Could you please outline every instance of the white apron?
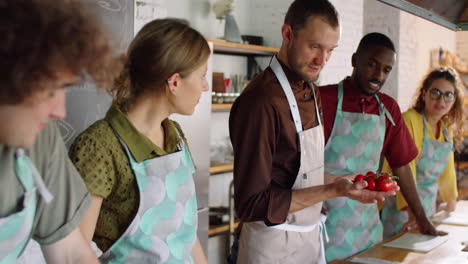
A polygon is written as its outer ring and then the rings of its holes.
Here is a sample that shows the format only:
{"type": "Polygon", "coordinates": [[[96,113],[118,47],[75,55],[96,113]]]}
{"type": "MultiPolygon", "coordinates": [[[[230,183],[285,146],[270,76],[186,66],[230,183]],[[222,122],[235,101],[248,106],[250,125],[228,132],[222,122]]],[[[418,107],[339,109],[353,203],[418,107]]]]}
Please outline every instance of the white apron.
{"type": "MultiPolygon", "coordinates": [[[[239,244],[239,255],[236,263],[246,264],[279,263],[277,264],[296,263],[325,264],[324,247],[319,226],[322,227],[324,220],[320,213],[323,202],[321,202],[302,210],[289,214],[284,224],[268,227],[263,221],[243,223],[239,244]]],[[[289,83],[275,56],[270,65],[285,93],[289,103],[293,119],[298,134],[301,154],[299,171],[293,186],[293,190],[302,189],[323,184],[324,180],[324,136],[315,94],[314,96],[317,118],[319,125],[310,129],[303,131],[302,124],[296,100],[289,83]]]]}

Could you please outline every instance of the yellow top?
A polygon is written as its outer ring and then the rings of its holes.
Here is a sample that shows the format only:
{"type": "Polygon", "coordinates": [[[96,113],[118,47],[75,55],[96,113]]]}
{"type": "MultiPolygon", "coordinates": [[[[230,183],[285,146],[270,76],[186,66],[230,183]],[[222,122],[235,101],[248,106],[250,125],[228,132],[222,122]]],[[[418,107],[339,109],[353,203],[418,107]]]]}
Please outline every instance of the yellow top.
{"type": "MultiPolygon", "coordinates": [[[[409,164],[416,183],[417,184],[416,177],[417,179],[416,170],[416,164],[422,149],[424,133],[424,124],[422,115],[412,108],[403,113],[403,118],[414,141],[419,153],[417,157],[412,161],[409,164]]],[[[447,166],[438,179],[439,192],[444,202],[448,202],[456,199],[458,195],[456,177],[454,162],[454,153],[451,151],[447,166]]],[[[402,210],[406,208],[407,204],[401,192],[397,192],[397,206],[398,210],[402,210]]],[[[441,128],[438,139],[436,139],[431,127],[432,126],[427,126],[429,139],[441,141],[445,141],[444,135],[441,128]]],[[[386,160],[383,167],[383,172],[392,172],[386,160]]],[[[453,137],[451,129],[447,128],[451,141],[453,137]]]]}

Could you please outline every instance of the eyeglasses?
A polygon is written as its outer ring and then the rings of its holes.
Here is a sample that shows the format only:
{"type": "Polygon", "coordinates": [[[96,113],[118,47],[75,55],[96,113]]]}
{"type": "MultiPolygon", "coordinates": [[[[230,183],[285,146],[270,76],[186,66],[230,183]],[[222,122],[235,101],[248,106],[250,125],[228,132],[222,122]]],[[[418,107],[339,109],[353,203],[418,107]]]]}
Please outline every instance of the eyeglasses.
{"type": "Polygon", "coordinates": [[[449,91],[444,93],[440,90],[436,88],[432,88],[429,90],[430,98],[434,100],[438,100],[443,96],[445,102],[447,103],[451,102],[455,100],[455,95],[454,93],[449,91]]]}

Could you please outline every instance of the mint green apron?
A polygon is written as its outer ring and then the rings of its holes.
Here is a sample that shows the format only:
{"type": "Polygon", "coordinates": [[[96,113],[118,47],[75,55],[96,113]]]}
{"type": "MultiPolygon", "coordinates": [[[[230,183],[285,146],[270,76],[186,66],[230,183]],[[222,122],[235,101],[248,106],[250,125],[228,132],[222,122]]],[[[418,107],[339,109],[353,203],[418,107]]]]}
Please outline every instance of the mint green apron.
{"type": "MultiPolygon", "coordinates": [[[[420,156],[416,163],[417,187],[418,194],[426,214],[429,217],[434,216],[436,209],[436,198],[438,190],[438,179],[446,167],[453,148],[453,145],[445,127],[441,127],[445,138],[445,142],[436,140],[429,139],[428,137],[426,116],[423,111],[422,115],[423,117],[424,131],[423,144],[420,156]]],[[[408,220],[408,215],[406,211],[401,211],[397,210],[395,197],[387,197],[384,203],[384,207],[382,211],[382,221],[384,225],[384,238],[389,238],[400,232],[402,227],[408,220]]]]}
{"type": "Polygon", "coordinates": [[[36,194],[37,188],[43,197],[46,202],[48,202],[53,198],[46,188],[43,182],[31,160],[27,157],[22,149],[17,149],[15,157],[15,162],[14,166],[17,176],[25,191],[21,210],[6,217],[0,218],[0,264],[15,263],[17,259],[23,251],[29,240],[32,229],[36,208],[37,201],[36,194]]]}
{"type": "Polygon", "coordinates": [[[197,225],[197,205],[194,181],[192,176],[195,170],[190,154],[182,138],[178,147],[179,151],[163,156],[137,163],[125,143],[119,138],[121,143],[127,154],[138,184],[140,204],[136,216],[122,236],[99,258],[102,263],[129,263],[133,264],[158,263],[193,263],[192,250],[196,239],[197,225]]]}
{"type": "MultiPolygon", "coordinates": [[[[379,115],[347,112],[342,110],[343,94],[343,81],[338,84],[338,99],[336,116],[330,137],[325,147],[325,171],[332,174],[366,173],[368,171],[377,171],[385,135],[386,123],[386,117],[394,124],[392,117],[378,97],[374,95],[379,105],[379,115]]],[[[345,197],[340,197],[324,201],[324,208],[329,212],[325,224],[330,239],[326,244],[326,257],[327,261],[346,258],[379,243],[382,239],[383,228],[379,216],[379,212],[376,204],[364,204],[345,197]]]]}

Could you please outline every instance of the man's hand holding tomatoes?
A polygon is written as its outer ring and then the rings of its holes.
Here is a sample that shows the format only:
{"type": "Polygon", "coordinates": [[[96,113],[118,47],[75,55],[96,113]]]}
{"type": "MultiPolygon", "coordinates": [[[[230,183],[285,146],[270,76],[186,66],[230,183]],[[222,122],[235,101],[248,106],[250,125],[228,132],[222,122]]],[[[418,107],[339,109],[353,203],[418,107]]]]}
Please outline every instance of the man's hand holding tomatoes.
{"type": "Polygon", "coordinates": [[[395,190],[398,185],[398,183],[392,179],[398,179],[398,177],[394,176],[390,176],[389,174],[385,173],[375,173],[371,171],[370,171],[365,174],[367,175],[360,174],[356,175],[353,181],[355,183],[363,181],[367,182],[367,186],[366,188],[367,190],[376,191],[383,191],[385,192],[395,190]]]}
{"type": "Polygon", "coordinates": [[[367,181],[359,181],[353,182],[349,178],[345,177],[340,178],[334,183],[336,192],[338,193],[338,196],[345,196],[351,199],[364,203],[374,203],[378,201],[381,201],[385,200],[385,197],[395,195],[397,190],[399,190],[399,185],[394,185],[392,189],[387,191],[379,191],[369,190],[365,188],[369,186],[367,181]]]}

